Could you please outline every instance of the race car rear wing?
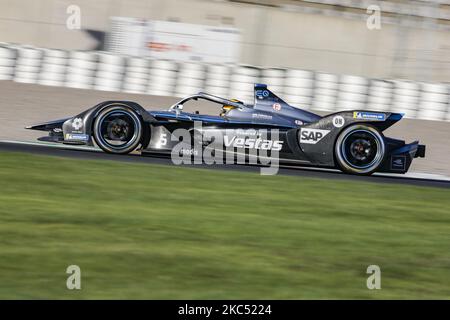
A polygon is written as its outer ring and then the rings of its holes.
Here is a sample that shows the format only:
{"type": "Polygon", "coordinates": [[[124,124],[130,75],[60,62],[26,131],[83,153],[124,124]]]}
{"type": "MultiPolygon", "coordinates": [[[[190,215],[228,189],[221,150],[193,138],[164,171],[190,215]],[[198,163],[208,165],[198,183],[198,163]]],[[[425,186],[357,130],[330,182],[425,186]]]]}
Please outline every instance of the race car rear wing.
{"type": "MultiPolygon", "coordinates": [[[[424,145],[418,144],[417,150],[415,154],[414,158],[424,158],[425,156],[426,150],[426,146],[424,145]]],[[[417,141],[416,141],[417,143],[419,142],[417,141]]]]}

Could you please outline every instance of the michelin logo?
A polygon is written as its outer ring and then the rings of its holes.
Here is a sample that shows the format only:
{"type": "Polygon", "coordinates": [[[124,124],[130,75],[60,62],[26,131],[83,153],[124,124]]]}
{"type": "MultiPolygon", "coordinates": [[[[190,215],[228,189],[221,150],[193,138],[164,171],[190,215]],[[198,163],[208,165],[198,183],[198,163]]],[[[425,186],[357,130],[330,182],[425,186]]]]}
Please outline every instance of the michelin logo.
{"type": "Polygon", "coordinates": [[[386,119],[386,115],[383,113],[364,112],[353,112],[353,118],[357,119],[361,119],[379,121],[383,121],[386,119]]]}
{"type": "Polygon", "coordinates": [[[330,131],[330,130],[317,129],[303,128],[302,127],[300,134],[300,143],[311,144],[315,144],[317,143],[325,137],[330,131]]]}

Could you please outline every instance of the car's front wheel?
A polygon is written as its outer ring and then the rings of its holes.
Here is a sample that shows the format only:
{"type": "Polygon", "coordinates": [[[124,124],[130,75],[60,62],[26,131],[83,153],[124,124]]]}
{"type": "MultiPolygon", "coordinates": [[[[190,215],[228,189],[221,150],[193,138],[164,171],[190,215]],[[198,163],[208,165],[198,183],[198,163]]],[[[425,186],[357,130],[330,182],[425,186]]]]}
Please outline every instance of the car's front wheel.
{"type": "Polygon", "coordinates": [[[357,124],[344,129],[338,137],[335,146],[335,155],[338,166],[345,172],[353,174],[369,175],[376,171],[383,161],[385,156],[385,143],[382,134],[375,128],[369,125],[361,124],[357,124]]]}
{"type": "Polygon", "coordinates": [[[122,154],[126,154],[135,150],[141,142],[143,134],[143,129],[141,120],[134,110],[124,105],[116,104],[107,107],[100,112],[94,121],[93,134],[95,141],[100,148],[107,153],[122,154]]]}

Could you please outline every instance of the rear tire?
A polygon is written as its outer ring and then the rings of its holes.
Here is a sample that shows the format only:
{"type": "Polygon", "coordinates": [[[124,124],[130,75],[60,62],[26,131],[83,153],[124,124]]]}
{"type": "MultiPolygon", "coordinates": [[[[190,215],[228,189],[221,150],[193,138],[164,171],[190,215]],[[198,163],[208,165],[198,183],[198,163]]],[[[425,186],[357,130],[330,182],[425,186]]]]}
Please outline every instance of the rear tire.
{"type": "Polygon", "coordinates": [[[141,119],[134,110],[125,105],[117,104],[113,104],[102,110],[95,119],[93,129],[93,134],[96,144],[104,151],[108,153],[119,154],[127,154],[135,150],[141,142],[143,137],[143,127],[141,119]]]}
{"type": "Polygon", "coordinates": [[[362,175],[369,175],[376,171],[383,161],[385,157],[385,152],[386,148],[383,136],[377,129],[372,126],[364,124],[356,124],[344,129],[338,137],[335,146],[335,159],[340,169],[346,173],[362,175]]]}

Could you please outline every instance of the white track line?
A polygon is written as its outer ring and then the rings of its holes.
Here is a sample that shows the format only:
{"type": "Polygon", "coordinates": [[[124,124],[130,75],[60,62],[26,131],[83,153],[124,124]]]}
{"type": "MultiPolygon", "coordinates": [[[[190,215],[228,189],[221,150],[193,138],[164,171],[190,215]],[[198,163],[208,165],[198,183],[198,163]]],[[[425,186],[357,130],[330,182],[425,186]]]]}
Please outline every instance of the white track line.
{"type": "MultiPolygon", "coordinates": [[[[450,181],[450,177],[443,175],[429,173],[413,172],[408,172],[404,174],[388,173],[374,173],[373,176],[388,177],[396,178],[411,179],[429,180],[450,181]]],[[[305,167],[299,166],[279,166],[285,168],[296,168],[304,170],[316,171],[327,172],[341,172],[337,169],[323,168],[305,167]]]]}
{"type": "MultiPolygon", "coordinates": [[[[32,142],[24,141],[4,140],[0,140],[0,142],[7,143],[27,145],[41,146],[45,146],[53,148],[65,149],[69,149],[82,151],[97,152],[101,152],[100,148],[87,146],[67,145],[60,144],[48,142],[32,142]]],[[[410,179],[429,180],[446,181],[450,182],[450,177],[444,175],[428,173],[414,172],[409,172],[405,174],[378,173],[374,173],[374,176],[390,177],[397,178],[410,179]]],[[[279,166],[285,168],[296,168],[304,170],[316,171],[327,172],[338,172],[340,171],[335,169],[319,168],[296,166],[279,166]]]]}
{"type": "Polygon", "coordinates": [[[433,180],[446,181],[450,182],[450,177],[444,175],[428,173],[414,172],[408,172],[402,175],[386,173],[375,173],[374,175],[380,176],[391,177],[396,177],[400,176],[400,177],[413,179],[428,180],[433,180]]]}

